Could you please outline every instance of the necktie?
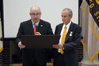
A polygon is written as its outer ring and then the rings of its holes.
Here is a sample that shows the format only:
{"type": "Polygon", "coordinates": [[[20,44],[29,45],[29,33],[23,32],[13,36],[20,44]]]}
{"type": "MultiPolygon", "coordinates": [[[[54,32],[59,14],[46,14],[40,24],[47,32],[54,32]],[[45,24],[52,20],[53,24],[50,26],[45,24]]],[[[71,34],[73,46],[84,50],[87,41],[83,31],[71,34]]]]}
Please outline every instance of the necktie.
{"type": "Polygon", "coordinates": [[[36,35],[36,26],[34,22],[34,35],[36,35]]]}
{"type": "MultiPolygon", "coordinates": [[[[61,44],[64,44],[65,42],[67,32],[66,28],[67,28],[65,25],[64,30],[62,35],[61,44]]],[[[60,49],[60,53],[63,54],[64,53],[63,49],[60,49]]]]}

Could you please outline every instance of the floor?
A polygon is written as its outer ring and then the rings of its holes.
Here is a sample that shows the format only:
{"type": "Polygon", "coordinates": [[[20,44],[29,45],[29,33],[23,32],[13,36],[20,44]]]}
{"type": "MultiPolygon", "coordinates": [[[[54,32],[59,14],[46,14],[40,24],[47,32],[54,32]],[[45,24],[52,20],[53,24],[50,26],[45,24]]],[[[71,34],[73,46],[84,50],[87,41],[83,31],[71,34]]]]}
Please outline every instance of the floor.
{"type": "MultiPolygon", "coordinates": [[[[10,64],[10,66],[22,66],[21,62],[20,64],[10,64]]],[[[47,63],[47,66],[53,66],[53,64],[51,63],[47,63]]]]}

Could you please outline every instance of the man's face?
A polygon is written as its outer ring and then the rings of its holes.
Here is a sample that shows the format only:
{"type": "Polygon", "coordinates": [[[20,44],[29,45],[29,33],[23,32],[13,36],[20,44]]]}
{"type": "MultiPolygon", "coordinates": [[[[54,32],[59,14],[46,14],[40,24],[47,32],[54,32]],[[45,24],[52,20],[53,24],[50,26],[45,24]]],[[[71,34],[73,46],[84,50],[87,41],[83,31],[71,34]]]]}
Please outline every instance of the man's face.
{"type": "Polygon", "coordinates": [[[66,10],[64,11],[62,11],[61,15],[63,23],[68,24],[70,21],[72,17],[73,16],[69,16],[69,12],[66,10]]]}
{"type": "Polygon", "coordinates": [[[37,10],[34,10],[30,12],[31,19],[35,22],[38,22],[40,20],[41,16],[41,12],[37,10]]]}

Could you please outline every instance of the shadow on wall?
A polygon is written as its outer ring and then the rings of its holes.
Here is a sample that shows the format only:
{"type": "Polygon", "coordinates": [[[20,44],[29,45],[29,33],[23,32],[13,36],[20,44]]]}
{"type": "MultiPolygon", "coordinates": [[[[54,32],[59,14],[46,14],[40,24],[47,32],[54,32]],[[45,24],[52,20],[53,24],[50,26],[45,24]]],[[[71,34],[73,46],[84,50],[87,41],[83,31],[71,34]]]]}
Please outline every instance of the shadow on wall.
{"type": "Polygon", "coordinates": [[[21,63],[22,61],[22,50],[19,49],[17,54],[14,54],[12,55],[13,63],[21,63]]]}

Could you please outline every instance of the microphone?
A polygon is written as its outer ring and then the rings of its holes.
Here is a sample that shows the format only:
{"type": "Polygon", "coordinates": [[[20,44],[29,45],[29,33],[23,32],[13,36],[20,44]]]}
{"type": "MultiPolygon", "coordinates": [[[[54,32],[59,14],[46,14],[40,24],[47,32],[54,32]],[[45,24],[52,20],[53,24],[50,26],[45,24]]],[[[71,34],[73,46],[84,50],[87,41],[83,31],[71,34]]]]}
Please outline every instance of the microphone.
{"type": "Polygon", "coordinates": [[[38,32],[38,24],[36,22],[35,26],[36,24],[36,32],[38,32]]]}

